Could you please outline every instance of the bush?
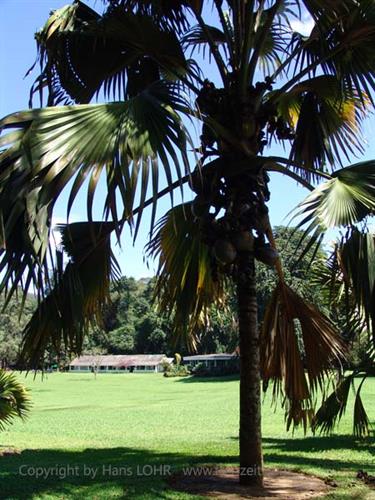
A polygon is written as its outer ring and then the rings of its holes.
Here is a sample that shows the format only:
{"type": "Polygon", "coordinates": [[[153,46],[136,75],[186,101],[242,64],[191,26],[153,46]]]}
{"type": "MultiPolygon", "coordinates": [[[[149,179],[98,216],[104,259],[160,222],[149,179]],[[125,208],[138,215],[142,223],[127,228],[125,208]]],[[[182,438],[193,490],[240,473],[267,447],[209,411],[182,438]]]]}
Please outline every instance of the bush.
{"type": "Polygon", "coordinates": [[[182,359],[180,354],[176,353],[175,356],[175,363],[171,364],[166,361],[162,364],[164,372],[164,376],[167,377],[182,377],[190,375],[190,372],[186,366],[181,364],[181,359],[182,359]]]}
{"type": "Polygon", "coordinates": [[[190,372],[186,366],[184,365],[169,364],[169,366],[165,369],[164,374],[165,377],[184,377],[190,375],[190,372]]]}
{"type": "Polygon", "coordinates": [[[359,335],[355,338],[350,347],[350,351],[348,360],[348,364],[351,369],[367,369],[371,373],[375,373],[375,353],[372,340],[366,333],[361,334],[363,335],[359,335]]]}

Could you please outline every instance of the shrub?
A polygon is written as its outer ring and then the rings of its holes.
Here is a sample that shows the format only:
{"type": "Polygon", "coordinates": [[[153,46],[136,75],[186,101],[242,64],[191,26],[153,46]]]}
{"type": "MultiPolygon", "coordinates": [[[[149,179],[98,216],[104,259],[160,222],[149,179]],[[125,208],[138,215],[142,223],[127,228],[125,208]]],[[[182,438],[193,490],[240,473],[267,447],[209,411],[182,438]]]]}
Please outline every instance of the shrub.
{"type": "Polygon", "coordinates": [[[169,366],[165,369],[164,374],[165,377],[184,377],[190,375],[190,371],[188,369],[185,365],[177,364],[179,365],[173,364],[169,364],[169,366]]]}

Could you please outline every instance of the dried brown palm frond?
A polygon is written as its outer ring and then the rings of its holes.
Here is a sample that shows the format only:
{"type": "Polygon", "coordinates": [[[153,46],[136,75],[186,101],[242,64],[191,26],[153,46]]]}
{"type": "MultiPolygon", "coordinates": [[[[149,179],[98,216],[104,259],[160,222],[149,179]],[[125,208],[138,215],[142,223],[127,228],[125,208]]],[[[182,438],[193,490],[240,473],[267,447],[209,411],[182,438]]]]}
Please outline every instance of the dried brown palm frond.
{"type": "Polygon", "coordinates": [[[316,309],[314,305],[306,301],[292,290],[285,282],[279,281],[273,293],[270,301],[266,309],[262,330],[261,360],[263,381],[266,387],[269,381],[274,381],[274,399],[281,394],[284,399],[283,403],[287,412],[287,421],[296,425],[300,423],[307,424],[307,420],[311,418],[313,406],[313,397],[318,388],[323,388],[325,376],[334,365],[345,357],[345,348],[343,343],[330,320],[316,309]]]}

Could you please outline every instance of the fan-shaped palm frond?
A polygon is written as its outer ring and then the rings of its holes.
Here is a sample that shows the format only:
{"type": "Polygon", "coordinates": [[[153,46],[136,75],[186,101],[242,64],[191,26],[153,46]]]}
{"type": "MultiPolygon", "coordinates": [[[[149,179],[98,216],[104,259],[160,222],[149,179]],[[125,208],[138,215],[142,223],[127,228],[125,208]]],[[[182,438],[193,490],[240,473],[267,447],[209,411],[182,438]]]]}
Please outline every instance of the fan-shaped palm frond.
{"type": "Polygon", "coordinates": [[[369,100],[364,97],[356,95],[355,89],[343,87],[342,82],[334,75],[321,75],[298,83],[289,91],[278,94],[277,90],[271,99],[276,99],[278,111],[281,117],[286,120],[295,131],[295,137],[292,143],[290,158],[301,167],[307,178],[314,178],[314,168],[321,169],[327,164],[332,165],[340,163],[342,155],[348,159],[350,154],[363,153],[363,138],[361,134],[361,124],[367,115],[369,100]]]}
{"type": "MultiPolygon", "coordinates": [[[[348,235],[345,235],[342,239],[334,244],[331,252],[326,261],[315,267],[312,274],[312,282],[320,291],[320,295],[324,304],[325,308],[329,311],[329,315],[337,326],[346,342],[350,342],[358,335],[360,335],[368,329],[369,323],[369,316],[366,317],[365,309],[360,305],[352,291],[351,279],[343,263],[342,252],[342,247],[348,240],[348,235]]],[[[368,251],[358,248],[359,253],[356,254],[360,261],[368,251]]],[[[363,288],[368,287],[368,273],[363,282],[363,288]]],[[[364,268],[360,263],[357,270],[364,268]]],[[[364,278],[363,274],[359,272],[362,278],[364,278]]],[[[363,273],[367,273],[364,269],[363,273]]]]}
{"type": "Polygon", "coordinates": [[[208,247],[202,240],[200,225],[192,214],[191,203],[185,203],[170,210],[159,222],[155,229],[155,233],[147,247],[148,254],[159,259],[158,278],[156,286],[156,294],[159,300],[160,310],[172,317],[176,341],[182,339],[193,351],[196,347],[196,338],[199,331],[207,324],[209,310],[212,304],[222,302],[224,297],[224,277],[218,269],[208,247]]]}
{"type": "Polygon", "coordinates": [[[215,27],[207,25],[205,26],[205,30],[204,32],[201,26],[197,25],[192,27],[191,29],[186,32],[182,38],[182,44],[187,48],[191,48],[191,54],[193,54],[195,50],[199,50],[203,46],[203,55],[205,55],[205,46],[209,43],[207,37],[206,33],[208,32],[212,41],[217,45],[225,44],[226,42],[225,34],[219,29],[215,27]]]}
{"type": "Polygon", "coordinates": [[[49,93],[49,104],[63,102],[67,103],[66,93],[77,103],[87,103],[103,88],[105,95],[120,98],[135,95],[160,78],[160,68],[167,70],[169,74],[182,75],[188,70],[187,65],[177,37],[172,31],[163,29],[155,24],[150,17],[117,7],[110,9],[102,17],[80,1],[53,12],[45,25],[37,34],[39,58],[43,67],[42,72],[35,82],[32,93],[41,93],[46,86],[49,93]]]}
{"type": "Polygon", "coordinates": [[[366,232],[362,232],[354,227],[350,232],[347,238],[342,239],[338,248],[340,263],[340,269],[348,289],[350,289],[358,309],[364,314],[369,328],[374,334],[375,318],[374,298],[375,296],[375,242],[374,235],[366,232]]]}
{"type": "Polygon", "coordinates": [[[297,15],[292,2],[284,0],[277,0],[273,5],[268,8],[260,8],[256,14],[249,16],[247,28],[244,38],[247,42],[243,48],[243,58],[246,58],[246,49],[248,52],[249,66],[246,72],[251,82],[254,76],[255,69],[259,69],[266,76],[270,76],[282,63],[283,57],[288,53],[287,49],[290,31],[290,25],[289,20],[297,15]]]}
{"type": "Polygon", "coordinates": [[[19,417],[24,420],[29,414],[31,407],[31,401],[29,393],[24,386],[24,385],[19,382],[13,373],[0,369],[0,431],[4,430],[7,425],[11,424],[16,417],[19,417]]]}
{"type": "Polygon", "coordinates": [[[319,431],[325,434],[331,433],[338,422],[340,421],[346,410],[348,402],[350,389],[352,387],[355,394],[354,410],[353,415],[353,434],[360,438],[369,435],[371,426],[362,401],[360,393],[367,376],[363,376],[356,389],[355,382],[360,374],[360,372],[356,370],[349,375],[344,376],[337,381],[334,391],[328,397],[324,398],[322,403],[315,415],[312,422],[312,428],[314,432],[319,431]]]}
{"type": "Polygon", "coordinates": [[[90,324],[95,322],[100,324],[102,308],[109,299],[109,280],[120,273],[110,247],[110,236],[114,228],[114,223],[90,222],[83,222],[60,226],[63,248],[71,259],[64,269],[62,252],[57,250],[55,271],[50,280],[50,292],[39,305],[25,328],[20,363],[22,367],[39,369],[43,367],[45,350],[52,346],[59,352],[63,349],[80,354],[84,337],[90,324]]]}
{"type": "Polygon", "coordinates": [[[1,177],[0,197],[1,235],[4,249],[0,266],[5,272],[3,284],[12,278],[15,287],[20,284],[25,270],[29,269],[28,284],[32,282],[40,288],[37,268],[44,263],[48,246],[49,229],[53,205],[61,192],[70,180],[74,178],[68,202],[68,214],[80,188],[88,181],[87,208],[88,216],[91,221],[95,191],[102,173],[106,175],[108,193],[103,206],[106,218],[127,220],[132,223],[133,206],[139,195],[138,223],[142,213],[142,209],[151,176],[154,202],[157,200],[159,163],[163,166],[167,179],[171,181],[174,175],[181,181],[182,171],[175,147],[182,153],[182,161],[187,169],[186,152],[186,135],[178,115],[172,108],[181,105],[181,99],[174,89],[158,83],[129,101],[106,104],[49,108],[27,111],[8,116],[0,122],[0,127],[16,129],[0,138],[2,145],[9,145],[0,155],[1,177]],[[120,193],[124,214],[117,215],[116,193],[120,193]]]}
{"type": "Polygon", "coordinates": [[[371,93],[375,88],[374,72],[375,56],[375,50],[371,41],[375,33],[375,9],[373,3],[367,1],[358,3],[354,0],[345,0],[341,2],[313,0],[303,0],[305,5],[314,21],[315,25],[309,37],[294,37],[295,46],[291,52],[296,56],[293,58],[294,76],[284,87],[288,88],[299,79],[299,75],[315,74],[318,68],[326,75],[338,75],[341,81],[345,81],[348,86],[356,90],[357,95],[362,95],[363,91],[372,100],[371,93]]]}
{"type": "Polygon", "coordinates": [[[329,372],[333,365],[345,357],[346,350],[332,322],[321,313],[311,304],[304,300],[281,280],[274,291],[266,309],[262,329],[262,346],[261,353],[262,377],[266,387],[271,379],[274,383],[274,397],[280,392],[285,395],[287,406],[287,419],[288,427],[292,422],[296,425],[303,423],[305,428],[312,415],[312,407],[311,398],[318,388],[322,388],[325,375],[329,372]],[[297,332],[300,328],[300,338],[297,332]]]}
{"type": "Polygon", "coordinates": [[[300,203],[295,211],[295,217],[303,217],[303,219],[298,225],[299,228],[308,223],[307,232],[313,233],[317,237],[325,230],[329,228],[355,224],[374,212],[375,208],[375,186],[374,161],[368,161],[355,164],[345,168],[338,170],[332,174],[332,178],[323,183],[319,186],[301,203],[300,203]]]}
{"type": "Polygon", "coordinates": [[[333,429],[337,421],[341,419],[346,409],[351,385],[352,385],[354,375],[351,374],[340,379],[336,385],[335,389],[328,397],[324,399],[323,403],[314,416],[312,424],[312,428],[315,433],[318,429],[323,433],[330,433],[333,429]]]}
{"type": "Polygon", "coordinates": [[[201,12],[203,5],[203,0],[163,0],[159,1],[151,0],[106,0],[104,1],[115,7],[123,7],[127,10],[131,10],[137,13],[150,16],[155,22],[165,27],[180,31],[187,27],[189,22],[188,17],[188,9],[194,11],[201,12]]]}
{"type": "Polygon", "coordinates": [[[369,435],[370,429],[370,422],[367,414],[364,407],[361,397],[360,392],[365,381],[367,377],[363,377],[356,392],[354,407],[353,420],[353,434],[359,437],[361,437],[369,435]]]}

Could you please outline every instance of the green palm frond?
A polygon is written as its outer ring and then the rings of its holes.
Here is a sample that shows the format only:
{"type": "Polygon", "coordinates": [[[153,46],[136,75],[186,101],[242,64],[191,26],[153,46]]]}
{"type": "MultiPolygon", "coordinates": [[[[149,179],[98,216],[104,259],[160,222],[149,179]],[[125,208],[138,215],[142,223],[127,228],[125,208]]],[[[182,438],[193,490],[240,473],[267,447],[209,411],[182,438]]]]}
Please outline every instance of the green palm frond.
{"type": "Polygon", "coordinates": [[[290,25],[289,20],[296,16],[296,12],[292,7],[291,3],[285,0],[279,0],[270,7],[263,9],[259,9],[257,16],[253,15],[248,27],[249,33],[249,45],[253,50],[250,61],[250,72],[256,67],[266,76],[270,76],[282,63],[283,58],[288,52],[288,47],[290,32],[290,25]],[[250,33],[253,29],[254,34],[250,33]]]}
{"type": "Polygon", "coordinates": [[[137,203],[137,226],[140,221],[147,191],[151,183],[154,209],[157,201],[159,172],[161,164],[170,185],[172,177],[182,180],[182,170],[176,149],[181,153],[185,171],[187,167],[186,150],[187,137],[179,116],[173,109],[182,103],[175,88],[158,83],[129,101],[106,104],[46,108],[20,112],[4,118],[0,123],[2,129],[14,129],[0,138],[1,145],[8,147],[0,154],[1,181],[0,192],[0,230],[2,249],[0,267],[2,272],[1,289],[11,283],[13,292],[19,285],[26,292],[31,283],[43,291],[43,275],[49,243],[50,223],[54,204],[66,185],[73,180],[68,202],[68,215],[79,190],[88,183],[87,200],[88,217],[91,221],[95,192],[101,175],[106,176],[107,196],[103,203],[104,215],[116,222],[120,232],[124,219],[133,224],[133,205],[137,203]],[[119,205],[115,202],[119,193],[121,197],[123,213],[118,214],[119,205]]]}
{"type": "Polygon", "coordinates": [[[345,412],[347,406],[350,389],[353,382],[354,374],[350,374],[350,375],[342,377],[337,383],[334,391],[323,401],[321,406],[314,416],[312,424],[312,429],[314,432],[319,431],[324,434],[329,434],[334,428],[336,424],[341,418],[345,412]]]}
{"type": "Polygon", "coordinates": [[[206,25],[204,32],[201,26],[197,25],[192,27],[191,29],[186,32],[182,38],[182,44],[187,48],[191,48],[191,54],[193,54],[195,50],[199,50],[203,46],[203,57],[205,54],[205,49],[209,42],[208,42],[206,33],[210,33],[210,37],[217,46],[221,45],[226,43],[226,38],[224,33],[219,29],[213,26],[206,25]]]}
{"type": "Polygon", "coordinates": [[[13,373],[0,369],[0,431],[5,430],[6,426],[11,424],[16,417],[24,419],[28,416],[31,408],[31,401],[29,393],[22,383],[21,384],[13,373]]]}
{"type": "Polygon", "coordinates": [[[43,368],[44,355],[47,349],[52,346],[59,352],[64,349],[77,354],[81,352],[82,344],[89,325],[95,322],[100,324],[102,308],[109,300],[109,287],[111,278],[119,275],[119,269],[110,247],[110,237],[114,227],[114,223],[90,222],[80,222],[59,227],[62,234],[62,245],[70,259],[65,268],[63,264],[63,255],[61,251],[57,251],[54,274],[50,279],[50,290],[47,296],[42,300],[25,328],[20,361],[22,367],[38,369],[43,368]]]}
{"type": "Polygon", "coordinates": [[[294,75],[293,81],[298,81],[298,75],[309,73],[313,75],[318,69],[327,75],[336,75],[351,88],[356,90],[357,95],[362,95],[363,91],[372,100],[371,91],[375,90],[374,68],[375,62],[375,50],[372,42],[375,32],[375,11],[373,3],[368,1],[360,2],[353,0],[345,0],[341,2],[317,0],[304,0],[305,6],[314,20],[315,25],[309,37],[294,36],[293,53],[297,55],[293,58],[292,70],[294,75]]]}
{"type": "MultiPolygon", "coordinates": [[[[339,328],[342,336],[345,341],[351,341],[358,335],[367,330],[370,324],[369,320],[370,315],[366,314],[366,310],[357,300],[352,288],[352,280],[346,268],[348,266],[343,262],[342,249],[349,241],[347,235],[335,244],[332,251],[327,260],[319,266],[315,266],[312,276],[312,282],[320,291],[320,295],[326,307],[328,308],[330,316],[339,328]]],[[[372,271],[368,274],[368,262],[360,262],[367,253],[367,249],[357,247],[355,257],[359,261],[353,276],[358,276],[358,282],[360,282],[365,296],[370,297],[372,292],[369,286],[369,277],[372,271]]]]}
{"type": "Polygon", "coordinates": [[[262,329],[261,360],[263,383],[267,386],[270,380],[274,382],[274,398],[280,393],[285,396],[284,404],[286,403],[288,425],[302,423],[306,426],[306,418],[312,415],[312,408],[311,397],[316,393],[317,389],[323,387],[324,378],[332,367],[334,363],[345,357],[346,350],[334,326],[328,318],[321,313],[311,304],[300,297],[289,287],[284,282],[280,281],[274,291],[265,312],[262,329]]]}
{"type": "Polygon", "coordinates": [[[361,162],[339,170],[333,173],[330,179],[318,186],[297,208],[294,217],[303,217],[298,226],[308,225],[307,232],[314,233],[316,237],[329,228],[355,224],[374,212],[375,208],[375,175],[374,170],[375,162],[371,161],[361,162]]]}
{"type": "Polygon", "coordinates": [[[358,437],[363,437],[369,435],[370,431],[370,427],[371,427],[369,419],[364,407],[361,397],[360,392],[366,379],[366,375],[362,380],[356,392],[354,407],[353,420],[353,434],[358,437]]]}
{"type": "Polygon", "coordinates": [[[281,117],[286,120],[295,132],[295,137],[292,143],[290,158],[304,169],[306,177],[314,177],[313,169],[320,169],[327,164],[333,165],[341,162],[342,157],[349,159],[351,155],[363,153],[363,138],[361,134],[361,125],[368,113],[369,100],[362,96],[358,96],[353,88],[346,88],[336,76],[330,75],[321,75],[298,83],[290,91],[281,93],[275,92],[272,98],[276,99],[278,111],[281,117]]]}
{"type": "Polygon", "coordinates": [[[155,233],[147,247],[148,255],[159,258],[158,277],[156,287],[156,295],[158,299],[160,311],[166,313],[171,317],[176,341],[182,339],[191,350],[196,350],[198,332],[206,326],[209,318],[209,309],[213,303],[222,303],[224,298],[224,279],[217,268],[208,246],[202,241],[199,224],[192,213],[191,203],[185,203],[170,210],[159,222],[155,229],[155,233]]]}
{"type": "Polygon", "coordinates": [[[366,232],[362,232],[356,228],[352,228],[350,232],[340,242],[337,250],[339,257],[339,270],[345,283],[347,290],[351,292],[357,308],[365,317],[368,328],[374,333],[375,317],[375,308],[374,304],[375,290],[375,239],[374,234],[366,232]]]}
{"type": "Polygon", "coordinates": [[[203,5],[203,0],[164,0],[160,1],[150,0],[105,0],[105,2],[117,7],[119,6],[123,7],[127,10],[131,10],[138,14],[150,16],[154,22],[164,27],[177,30],[178,32],[185,29],[189,24],[188,8],[192,11],[201,12],[203,5]]]}
{"type": "Polygon", "coordinates": [[[32,89],[32,94],[41,92],[47,87],[49,94],[49,104],[62,102],[68,103],[67,94],[77,103],[87,103],[103,88],[105,95],[120,99],[126,96],[134,96],[156,81],[160,80],[160,69],[166,69],[175,76],[185,74],[188,69],[178,38],[171,30],[167,30],[155,24],[151,17],[117,7],[110,8],[102,17],[80,1],[53,12],[45,25],[36,35],[38,46],[39,58],[43,68],[32,89]]]}
{"type": "Polygon", "coordinates": [[[354,371],[349,375],[341,377],[337,382],[334,390],[328,397],[324,398],[320,407],[313,418],[312,424],[312,428],[314,432],[318,431],[324,434],[328,434],[332,432],[345,413],[348,403],[350,388],[352,388],[355,394],[355,398],[353,416],[353,434],[358,437],[367,437],[370,433],[371,425],[363,404],[360,393],[367,376],[363,376],[357,388],[356,389],[354,383],[360,372],[354,371]]]}
{"type": "MultiPolygon", "coordinates": [[[[148,171],[158,168],[158,160],[162,165],[169,180],[173,173],[170,163],[174,163],[177,177],[181,179],[181,168],[174,148],[179,149],[186,164],[186,132],[177,113],[173,110],[183,102],[174,88],[160,83],[154,85],[129,101],[104,104],[49,108],[21,112],[4,118],[0,123],[0,127],[17,129],[1,138],[1,143],[9,146],[0,156],[2,191],[11,190],[16,184],[27,193],[28,183],[38,189],[38,202],[40,206],[49,206],[57,197],[68,182],[76,176],[68,204],[68,211],[84,181],[90,179],[88,209],[89,217],[92,210],[92,198],[101,173],[106,171],[109,196],[118,188],[122,198],[126,214],[131,215],[139,177],[148,178],[148,171]]],[[[116,219],[115,207],[108,203],[104,208],[116,219]]]]}

